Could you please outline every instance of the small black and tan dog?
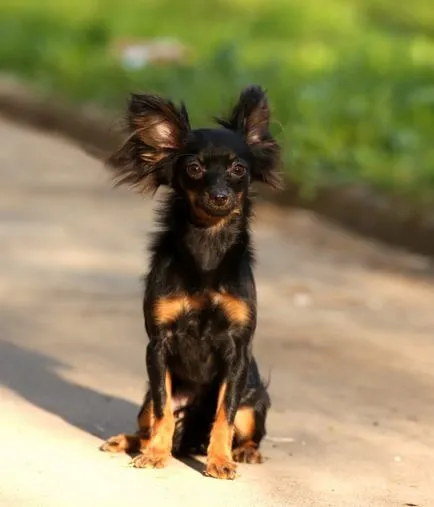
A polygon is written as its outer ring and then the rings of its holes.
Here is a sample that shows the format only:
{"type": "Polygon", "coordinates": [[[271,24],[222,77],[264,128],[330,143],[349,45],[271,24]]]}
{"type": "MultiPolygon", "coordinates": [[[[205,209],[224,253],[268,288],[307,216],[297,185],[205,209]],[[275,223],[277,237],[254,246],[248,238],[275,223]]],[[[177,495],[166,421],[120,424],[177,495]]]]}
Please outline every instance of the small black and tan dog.
{"type": "Polygon", "coordinates": [[[140,452],[131,465],[142,468],[160,468],[166,465],[171,454],[207,453],[206,475],[222,479],[233,479],[236,475],[236,462],[259,463],[263,460],[258,448],[265,433],[265,421],[270,401],[251,351],[256,322],[256,291],[252,268],[254,262],[249,227],[252,209],[251,182],[260,181],[278,189],[281,182],[277,171],[280,160],[280,148],[269,132],[269,109],[265,93],[259,86],[244,89],[228,118],[217,120],[219,129],[191,129],[184,104],[178,109],[172,102],[153,95],[131,95],[128,111],[128,137],[124,145],[109,159],[119,183],[130,185],[142,191],[155,191],[161,184],[170,188],[161,212],[161,228],[152,244],[150,271],[147,277],[143,308],[149,342],[146,357],[149,388],[138,416],[138,432],[132,435],[121,434],[110,438],[100,449],[113,452],[140,452]]]}

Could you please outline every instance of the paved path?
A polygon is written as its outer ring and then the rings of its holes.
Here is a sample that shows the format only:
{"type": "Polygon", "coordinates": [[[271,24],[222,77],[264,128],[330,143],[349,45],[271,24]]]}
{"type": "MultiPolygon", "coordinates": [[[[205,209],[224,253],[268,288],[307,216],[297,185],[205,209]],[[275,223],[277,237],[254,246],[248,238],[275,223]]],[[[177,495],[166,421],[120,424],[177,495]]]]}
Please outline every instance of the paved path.
{"type": "Polygon", "coordinates": [[[143,391],[145,338],[142,329],[140,275],[146,271],[145,236],[152,228],[152,203],[123,190],[113,190],[101,164],[62,141],[0,120],[0,480],[0,505],[6,507],[117,507],[126,505],[245,506],[339,506],[371,507],[415,505],[429,507],[434,505],[434,282],[432,267],[422,258],[401,254],[350,236],[303,212],[279,212],[264,205],[258,207],[255,233],[258,252],[259,325],[255,347],[265,377],[271,371],[272,409],[264,451],[269,460],[262,466],[240,466],[241,479],[226,483],[201,476],[197,464],[174,461],[163,471],[136,470],[126,466],[129,458],[97,452],[103,437],[132,428],[143,391]]]}

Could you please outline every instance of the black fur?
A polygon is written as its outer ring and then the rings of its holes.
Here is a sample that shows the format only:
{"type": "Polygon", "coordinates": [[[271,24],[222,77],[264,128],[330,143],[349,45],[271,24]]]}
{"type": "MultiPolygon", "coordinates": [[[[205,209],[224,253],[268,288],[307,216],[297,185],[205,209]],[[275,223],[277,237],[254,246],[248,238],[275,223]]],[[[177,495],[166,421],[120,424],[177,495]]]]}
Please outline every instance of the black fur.
{"type": "MultiPolygon", "coordinates": [[[[269,132],[269,112],[265,92],[258,86],[245,89],[227,119],[218,119],[219,129],[191,129],[185,107],[178,108],[171,102],[152,95],[132,95],[128,112],[128,140],[109,161],[118,181],[142,190],[154,192],[162,184],[170,189],[159,215],[160,228],[150,248],[151,258],[143,305],[146,330],[150,340],[147,349],[147,367],[150,388],[141,411],[145,411],[152,399],[154,416],[158,420],[163,418],[167,395],[165,384],[166,371],[171,374],[173,400],[187,400],[176,409],[178,416],[172,449],[173,453],[205,452],[216,411],[218,393],[222,384],[226,384],[224,403],[228,424],[233,425],[239,407],[251,407],[255,416],[254,431],[250,438],[258,446],[265,433],[265,420],[270,401],[251,351],[252,341],[256,326],[256,291],[252,268],[254,259],[249,227],[252,211],[251,184],[256,180],[277,188],[281,185],[277,170],[280,160],[279,146],[269,132]],[[187,302],[181,311],[176,312],[176,304],[185,296],[187,302]]],[[[235,426],[234,446],[242,444],[242,437],[235,426]]],[[[139,428],[143,436],[147,428],[139,428]]]]}

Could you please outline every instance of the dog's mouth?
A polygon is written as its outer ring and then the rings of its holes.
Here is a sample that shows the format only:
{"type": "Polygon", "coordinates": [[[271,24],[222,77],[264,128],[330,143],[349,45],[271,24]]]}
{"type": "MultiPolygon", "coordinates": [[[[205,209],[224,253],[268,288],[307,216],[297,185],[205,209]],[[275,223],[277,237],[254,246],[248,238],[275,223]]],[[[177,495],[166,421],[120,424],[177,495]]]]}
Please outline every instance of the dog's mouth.
{"type": "Polygon", "coordinates": [[[217,205],[205,196],[198,196],[189,194],[189,198],[192,210],[195,220],[202,226],[206,227],[215,225],[223,219],[232,215],[236,209],[236,200],[232,195],[224,205],[217,205]]]}
{"type": "Polygon", "coordinates": [[[231,214],[236,206],[236,202],[235,195],[231,193],[224,194],[224,198],[222,199],[218,196],[210,197],[209,193],[203,193],[197,200],[197,205],[202,211],[211,216],[218,217],[225,217],[231,214]]]}
{"type": "Polygon", "coordinates": [[[242,214],[242,193],[228,193],[224,202],[218,202],[214,199],[210,198],[209,194],[205,193],[201,194],[197,194],[187,190],[187,194],[191,209],[193,222],[201,227],[212,227],[224,223],[233,216],[242,214]]]}

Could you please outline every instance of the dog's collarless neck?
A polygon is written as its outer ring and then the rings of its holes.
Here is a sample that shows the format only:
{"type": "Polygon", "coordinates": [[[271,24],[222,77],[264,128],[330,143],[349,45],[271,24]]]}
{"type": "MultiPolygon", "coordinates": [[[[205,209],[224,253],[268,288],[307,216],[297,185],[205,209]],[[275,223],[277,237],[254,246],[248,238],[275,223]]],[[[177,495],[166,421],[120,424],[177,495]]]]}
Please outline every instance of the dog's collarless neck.
{"type": "Polygon", "coordinates": [[[240,245],[240,238],[243,234],[242,221],[242,217],[236,217],[229,223],[220,228],[214,227],[205,228],[189,223],[182,238],[184,245],[189,252],[198,268],[203,271],[209,271],[216,270],[230,253],[236,245],[240,245]]]}

